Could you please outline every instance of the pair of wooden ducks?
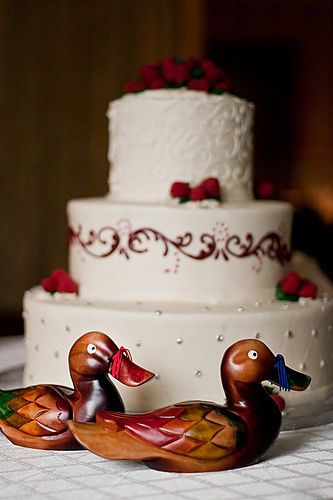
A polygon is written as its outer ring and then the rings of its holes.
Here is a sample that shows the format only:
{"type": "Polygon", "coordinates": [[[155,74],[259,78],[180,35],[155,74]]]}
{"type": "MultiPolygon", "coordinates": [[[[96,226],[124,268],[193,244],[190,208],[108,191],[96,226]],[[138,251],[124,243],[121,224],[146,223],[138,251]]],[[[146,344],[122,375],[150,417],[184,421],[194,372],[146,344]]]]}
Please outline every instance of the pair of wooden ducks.
{"type": "Polygon", "coordinates": [[[281,423],[281,413],[277,405],[262,387],[261,382],[267,379],[287,390],[304,390],[311,383],[309,377],[286,367],[282,356],[273,354],[264,343],[255,339],[241,340],[229,347],[224,355],[221,366],[221,376],[226,396],[225,406],[200,401],[179,403],[144,414],[126,414],[120,395],[108,376],[109,374],[126,385],[137,386],[149,381],[155,374],[134,364],[127,349],[120,348],[105,334],[98,332],[89,332],[78,339],[71,348],[69,355],[69,366],[74,389],[56,385],[39,385],[27,388],[0,392],[0,426],[2,431],[13,443],[28,447],[46,449],[78,449],[81,445],[95,453],[109,459],[143,460],[151,467],[159,470],[179,472],[198,472],[217,471],[249,465],[259,460],[277,438],[281,423]]]}

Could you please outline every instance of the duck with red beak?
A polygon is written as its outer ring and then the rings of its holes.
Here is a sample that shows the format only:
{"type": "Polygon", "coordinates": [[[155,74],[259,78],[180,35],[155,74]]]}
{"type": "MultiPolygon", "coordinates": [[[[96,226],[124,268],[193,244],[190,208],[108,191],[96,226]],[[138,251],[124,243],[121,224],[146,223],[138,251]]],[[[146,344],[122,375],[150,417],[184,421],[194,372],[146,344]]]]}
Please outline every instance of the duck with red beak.
{"type": "Polygon", "coordinates": [[[76,449],[81,447],[73,436],[67,425],[68,418],[77,422],[95,422],[96,413],[107,409],[122,412],[124,408],[123,402],[119,393],[110,379],[109,374],[116,379],[126,385],[136,387],[153,378],[155,374],[133,363],[129,351],[123,347],[119,348],[108,336],[100,332],[88,332],[79,338],[72,347],[69,354],[69,368],[74,388],[69,388],[56,385],[39,385],[26,388],[7,391],[0,391],[0,427],[3,433],[15,444],[27,447],[43,449],[76,449]]]}

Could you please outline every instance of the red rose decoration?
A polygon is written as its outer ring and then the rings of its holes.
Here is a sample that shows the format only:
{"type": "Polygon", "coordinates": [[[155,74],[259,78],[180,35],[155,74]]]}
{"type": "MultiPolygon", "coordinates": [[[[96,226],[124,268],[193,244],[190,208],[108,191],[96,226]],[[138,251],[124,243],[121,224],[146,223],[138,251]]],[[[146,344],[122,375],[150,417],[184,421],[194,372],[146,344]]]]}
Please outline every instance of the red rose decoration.
{"type": "Polygon", "coordinates": [[[126,83],[124,87],[126,93],[127,92],[139,92],[145,90],[146,87],[144,83],[140,81],[130,81],[126,83]]]}
{"type": "Polygon", "coordinates": [[[224,78],[224,74],[222,70],[215,65],[213,61],[209,60],[205,59],[207,60],[202,61],[201,66],[204,72],[204,74],[206,78],[211,84],[215,84],[218,81],[223,79],[224,78]]]}
{"type": "Polygon", "coordinates": [[[226,78],[226,79],[220,81],[215,84],[214,88],[218,91],[229,91],[231,86],[230,80],[226,78]]]}
{"type": "Polygon", "coordinates": [[[281,300],[298,301],[300,297],[305,298],[316,298],[317,294],[317,286],[309,280],[305,278],[301,278],[298,273],[294,272],[290,272],[284,276],[276,286],[276,299],[281,300]]]}
{"type": "Polygon", "coordinates": [[[204,189],[201,185],[200,185],[191,189],[190,194],[190,200],[195,201],[200,201],[205,199],[206,197],[206,193],[204,189]]]}
{"type": "Polygon", "coordinates": [[[262,199],[268,199],[273,197],[274,193],[274,189],[273,184],[267,181],[263,181],[265,182],[261,182],[256,185],[255,190],[257,198],[262,199]]]}
{"type": "Polygon", "coordinates": [[[157,77],[149,82],[148,87],[150,89],[159,89],[165,87],[165,82],[161,77],[157,77]]]}
{"type": "Polygon", "coordinates": [[[190,192],[190,188],[188,183],[180,182],[174,182],[171,187],[170,193],[172,197],[179,198],[185,198],[189,197],[190,192]]]}
{"type": "Polygon", "coordinates": [[[146,84],[150,84],[153,80],[160,79],[160,74],[157,67],[153,65],[145,65],[141,67],[139,72],[142,79],[146,84]]]}
{"type": "Polygon", "coordinates": [[[283,292],[290,295],[296,294],[301,284],[301,279],[297,272],[289,272],[288,274],[284,276],[282,280],[280,282],[280,286],[283,292]]]}
{"type": "Polygon", "coordinates": [[[41,283],[42,287],[47,291],[51,293],[57,292],[62,293],[78,293],[78,285],[69,275],[64,269],[55,269],[49,277],[43,279],[41,283]]]}
{"type": "Polygon", "coordinates": [[[202,181],[201,185],[204,190],[206,194],[206,198],[218,198],[220,195],[220,184],[218,179],[214,177],[210,177],[202,181]]]}
{"type": "Polygon", "coordinates": [[[182,62],[178,63],[172,59],[166,59],[162,64],[162,74],[164,78],[168,83],[177,85],[181,85],[185,83],[188,79],[190,74],[187,64],[182,62]]]}
{"type": "Polygon", "coordinates": [[[129,81],[125,86],[125,92],[139,92],[148,89],[172,88],[185,87],[191,90],[210,92],[219,95],[230,89],[230,81],[222,70],[212,61],[208,59],[192,58],[185,60],[180,60],[169,58],[163,61],[145,65],[140,68],[138,81],[129,81]]]}
{"type": "Polygon", "coordinates": [[[300,287],[299,292],[299,296],[305,298],[316,298],[317,294],[317,286],[313,283],[309,281],[307,281],[300,287]]]}
{"type": "Polygon", "coordinates": [[[210,86],[209,80],[203,77],[201,78],[199,78],[191,80],[188,82],[187,87],[188,89],[193,90],[204,91],[209,92],[210,86]]]}

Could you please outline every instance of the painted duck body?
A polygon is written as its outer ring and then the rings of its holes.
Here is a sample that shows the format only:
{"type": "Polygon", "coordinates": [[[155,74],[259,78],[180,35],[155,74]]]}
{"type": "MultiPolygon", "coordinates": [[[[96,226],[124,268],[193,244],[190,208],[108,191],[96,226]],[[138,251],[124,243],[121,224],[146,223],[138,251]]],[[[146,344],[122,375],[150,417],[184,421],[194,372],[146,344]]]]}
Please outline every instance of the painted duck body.
{"type": "MultiPolygon", "coordinates": [[[[176,404],[144,414],[130,415],[109,411],[98,412],[95,424],[68,423],[75,436],[83,446],[100,455],[110,459],[130,459],[146,461],[150,467],[160,470],[176,472],[199,472],[216,471],[245,466],[257,462],[265,453],[278,437],[282,417],[278,406],[262,387],[261,381],[268,380],[277,383],[277,359],[282,363],[280,354],[276,357],[261,341],[254,339],[238,341],[226,351],[221,366],[221,374],[227,402],[224,406],[207,402],[194,401],[176,404]]],[[[296,390],[304,390],[310,382],[310,378],[287,368],[283,364],[289,380],[284,382],[286,386],[296,390]]]]}
{"type": "Polygon", "coordinates": [[[155,375],[133,364],[131,360],[123,356],[124,349],[120,348],[106,335],[100,332],[88,332],[77,340],[72,347],[69,354],[69,366],[74,388],[69,388],[57,385],[38,385],[26,388],[6,391],[0,391],[0,427],[3,433],[15,444],[27,447],[46,449],[76,449],[81,447],[68,428],[67,423],[69,419],[79,422],[89,422],[94,421],[98,411],[110,409],[120,412],[124,411],[124,406],[120,395],[108,376],[108,372],[125,384],[134,386],[142,384],[155,375]],[[113,371],[115,360],[118,364],[118,369],[113,371]]]}

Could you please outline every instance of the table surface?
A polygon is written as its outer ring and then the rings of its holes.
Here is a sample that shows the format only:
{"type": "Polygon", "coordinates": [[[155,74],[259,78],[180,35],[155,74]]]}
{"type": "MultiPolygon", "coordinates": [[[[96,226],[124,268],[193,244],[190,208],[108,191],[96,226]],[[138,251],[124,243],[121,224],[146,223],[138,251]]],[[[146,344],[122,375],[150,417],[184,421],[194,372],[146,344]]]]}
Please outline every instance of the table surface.
{"type": "MultiPolygon", "coordinates": [[[[231,499],[260,498],[271,500],[282,500],[333,499],[333,422],[322,426],[281,433],[277,441],[268,453],[263,461],[253,466],[235,470],[213,473],[189,474],[164,473],[151,470],[144,463],[113,461],[108,461],[87,451],[68,452],[33,450],[15,446],[0,434],[0,499],[59,500],[89,500],[112,499],[173,500],[184,499],[227,500],[231,499]]],[[[0,338],[0,386],[4,388],[15,387],[15,383],[19,383],[20,372],[18,365],[24,361],[24,353],[21,339],[12,339],[6,343],[0,338]],[[15,363],[7,365],[9,358],[15,359],[15,363]],[[4,351],[10,352],[12,356],[4,355],[4,351]]]]}

